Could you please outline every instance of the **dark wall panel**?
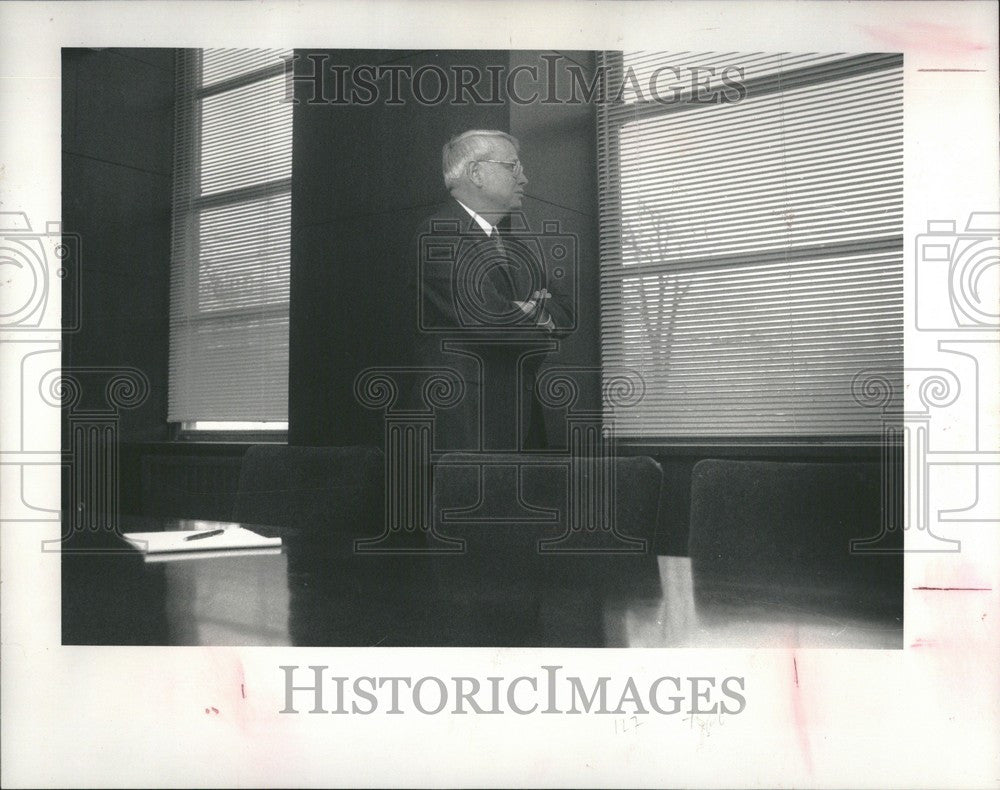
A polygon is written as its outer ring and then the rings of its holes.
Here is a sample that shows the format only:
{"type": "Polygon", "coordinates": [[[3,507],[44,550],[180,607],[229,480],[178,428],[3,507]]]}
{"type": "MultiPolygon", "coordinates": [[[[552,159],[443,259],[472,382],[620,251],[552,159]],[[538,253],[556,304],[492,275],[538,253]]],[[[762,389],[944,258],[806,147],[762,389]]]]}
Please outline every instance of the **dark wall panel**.
{"type": "MultiPolygon", "coordinates": [[[[529,180],[524,210],[530,229],[541,234],[547,225],[554,225],[558,233],[566,238],[574,251],[576,329],[560,342],[560,349],[547,360],[547,366],[569,365],[594,369],[594,375],[576,373],[574,377],[581,389],[577,408],[595,408],[599,402],[599,326],[600,322],[596,142],[596,107],[591,104],[570,102],[572,83],[566,68],[572,66],[582,69],[588,82],[592,79],[596,58],[594,52],[558,52],[514,51],[511,55],[511,68],[538,74],[539,100],[527,103],[511,102],[511,133],[521,141],[521,158],[529,180]]],[[[553,409],[546,417],[550,446],[563,446],[565,434],[564,414],[553,409]]],[[[529,97],[531,92],[524,88],[520,93],[529,97]]]]}
{"type": "MultiPolygon", "coordinates": [[[[509,129],[509,111],[505,105],[426,105],[409,99],[399,106],[380,101],[370,106],[305,103],[317,93],[315,85],[297,79],[294,132],[292,267],[291,296],[289,442],[313,445],[382,444],[382,416],[358,406],[353,394],[353,378],[365,367],[403,363],[407,336],[415,325],[416,294],[407,292],[407,267],[416,266],[411,243],[417,225],[434,205],[448,198],[440,173],[441,146],[453,135],[470,128],[509,129]]],[[[325,55],[327,67],[405,63],[416,69],[431,63],[446,69],[459,65],[485,66],[507,62],[508,53],[491,51],[399,52],[337,50],[322,53],[299,51],[297,75],[313,74],[314,63],[307,55],[325,55]]]]}
{"type": "Polygon", "coordinates": [[[136,367],[150,380],[150,395],[139,408],[121,411],[120,436],[124,442],[165,438],[166,416],[172,152],[174,96],[174,51],[153,49],[64,49],[63,54],[63,221],[65,230],[80,235],[81,330],[64,336],[64,367],[136,367]]]}

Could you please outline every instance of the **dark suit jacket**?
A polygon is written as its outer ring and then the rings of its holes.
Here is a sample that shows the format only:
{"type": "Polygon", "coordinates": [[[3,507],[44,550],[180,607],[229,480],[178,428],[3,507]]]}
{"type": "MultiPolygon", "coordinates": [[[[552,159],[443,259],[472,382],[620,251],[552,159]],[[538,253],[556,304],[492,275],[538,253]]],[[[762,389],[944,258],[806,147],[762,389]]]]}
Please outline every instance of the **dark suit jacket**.
{"type": "Polygon", "coordinates": [[[523,217],[510,218],[514,229],[507,232],[501,226],[502,252],[457,201],[450,200],[421,223],[413,239],[417,320],[413,357],[419,366],[455,368],[465,383],[465,397],[452,408],[437,410],[434,447],[439,450],[513,450],[545,446],[542,410],[535,396],[535,381],[540,364],[572,326],[573,314],[569,294],[561,293],[552,275],[546,240],[527,231],[523,217]],[[528,301],[534,291],[546,288],[553,294],[545,306],[556,327],[552,330],[538,326],[538,313],[526,316],[513,300],[528,301]]]}

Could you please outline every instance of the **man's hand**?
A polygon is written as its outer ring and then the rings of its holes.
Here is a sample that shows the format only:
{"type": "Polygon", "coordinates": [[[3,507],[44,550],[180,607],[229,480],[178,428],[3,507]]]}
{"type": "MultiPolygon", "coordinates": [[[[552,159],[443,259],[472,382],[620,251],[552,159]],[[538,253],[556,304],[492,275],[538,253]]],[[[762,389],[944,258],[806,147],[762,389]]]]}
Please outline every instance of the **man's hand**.
{"type": "Polygon", "coordinates": [[[519,301],[515,300],[515,304],[527,315],[531,315],[538,311],[538,317],[537,324],[544,327],[550,331],[554,330],[554,323],[545,309],[545,300],[551,298],[551,294],[544,288],[532,293],[530,301],[519,301]]]}

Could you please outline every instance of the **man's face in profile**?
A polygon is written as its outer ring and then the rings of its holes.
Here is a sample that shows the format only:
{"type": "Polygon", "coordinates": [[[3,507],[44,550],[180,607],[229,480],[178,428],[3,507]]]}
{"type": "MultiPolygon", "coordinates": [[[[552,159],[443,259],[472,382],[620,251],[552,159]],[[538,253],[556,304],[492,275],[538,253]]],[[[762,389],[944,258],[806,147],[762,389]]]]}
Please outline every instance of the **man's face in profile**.
{"type": "Polygon", "coordinates": [[[477,163],[482,179],[482,197],[491,203],[491,210],[500,213],[508,213],[521,207],[524,187],[529,182],[518,164],[518,154],[513,144],[506,140],[499,139],[494,143],[492,154],[487,158],[495,161],[481,161],[477,163]]]}

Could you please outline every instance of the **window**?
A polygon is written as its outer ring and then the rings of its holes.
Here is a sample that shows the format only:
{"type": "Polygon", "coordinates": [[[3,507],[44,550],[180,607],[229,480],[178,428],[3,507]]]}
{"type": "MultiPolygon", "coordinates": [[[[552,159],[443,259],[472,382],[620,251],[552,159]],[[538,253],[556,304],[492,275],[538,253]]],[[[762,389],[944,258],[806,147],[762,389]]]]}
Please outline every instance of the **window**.
{"type": "Polygon", "coordinates": [[[879,436],[881,413],[856,402],[851,384],[864,371],[877,372],[901,392],[903,351],[902,188],[902,55],[654,53],[603,53],[610,101],[599,106],[602,357],[606,378],[624,367],[640,373],[646,392],[638,406],[614,412],[617,436],[647,439],[796,438],[848,439],[879,436]]]}
{"type": "Polygon", "coordinates": [[[178,95],[175,155],[171,287],[168,420],[190,430],[240,430],[241,424],[254,423],[253,429],[287,429],[287,407],[292,117],[292,103],[285,101],[284,60],[292,53],[280,50],[183,49],[178,56],[178,95]]]}

